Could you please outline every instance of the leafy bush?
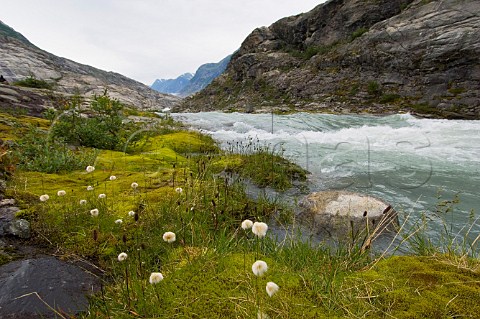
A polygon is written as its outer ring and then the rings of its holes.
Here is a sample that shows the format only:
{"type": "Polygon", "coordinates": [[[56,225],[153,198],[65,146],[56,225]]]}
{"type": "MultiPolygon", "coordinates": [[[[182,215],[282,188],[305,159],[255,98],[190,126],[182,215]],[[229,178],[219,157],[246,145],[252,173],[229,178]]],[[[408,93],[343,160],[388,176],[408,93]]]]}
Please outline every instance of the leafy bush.
{"type": "Polygon", "coordinates": [[[32,88],[47,89],[52,89],[53,85],[44,80],[38,79],[32,76],[28,77],[28,78],[14,82],[14,85],[19,86],[32,88]]]}
{"type": "Polygon", "coordinates": [[[69,172],[78,169],[82,169],[94,162],[98,152],[94,150],[87,150],[81,149],[76,151],[72,150],[60,140],[52,139],[44,132],[34,127],[30,127],[22,139],[18,140],[14,150],[15,157],[18,159],[20,168],[31,171],[35,171],[48,173],[69,172]]]}
{"type": "Polygon", "coordinates": [[[357,29],[352,33],[351,37],[351,41],[352,41],[361,36],[365,33],[369,31],[367,30],[369,29],[362,27],[357,29]]]}
{"type": "Polygon", "coordinates": [[[369,95],[374,96],[379,96],[381,93],[381,87],[379,83],[375,81],[369,81],[367,85],[367,91],[369,95]]]}
{"type": "Polygon", "coordinates": [[[393,94],[389,93],[387,94],[383,94],[380,98],[379,102],[383,104],[390,103],[397,101],[399,98],[400,100],[400,95],[396,94],[393,94]]]}
{"type": "Polygon", "coordinates": [[[110,98],[106,92],[100,96],[94,96],[91,105],[91,114],[83,114],[80,109],[81,101],[74,99],[67,105],[67,109],[60,115],[52,131],[54,137],[58,137],[71,144],[108,150],[120,149],[127,140],[133,135],[136,139],[141,137],[134,134],[139,128],[133,123],[126,122],[122,111],[124,107],[118,100],[110,98]]]}

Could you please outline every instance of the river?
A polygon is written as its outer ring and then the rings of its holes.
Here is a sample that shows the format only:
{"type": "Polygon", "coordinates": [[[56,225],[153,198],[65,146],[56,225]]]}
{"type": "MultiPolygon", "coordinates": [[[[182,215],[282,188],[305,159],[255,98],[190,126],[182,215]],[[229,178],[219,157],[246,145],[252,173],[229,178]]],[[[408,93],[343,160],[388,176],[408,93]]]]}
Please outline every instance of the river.
{"type": "MultiPolygon", "coordinates": [[[[442,220],[446,220],[449,227],[458,232],[472,220],[472,213],[480,212],[480,121],[445,120],[439,119],[420,119],[408,114],[384,116],[315,114],[301,113],[286,115],[205,112],[171,114],[174,118],[210,135],[225,148],[228,142],[245,141],[252,138],[279,151],[284,150],[282,155],[310,171],[309,182],[310,191],[340,189],[371,194],[389,203],[404,216],[408,215],[412,222],[423,214],[437,226],[429,230],[434,238],[439,226],[443,226],[442,220]],[[456,195],[460,201],[449,214],[436,214],[438,204],[445,200],[452,200],[456,195]]],[[[472,230],[475,235],[480,230],[476,225],[472,230]]]]}

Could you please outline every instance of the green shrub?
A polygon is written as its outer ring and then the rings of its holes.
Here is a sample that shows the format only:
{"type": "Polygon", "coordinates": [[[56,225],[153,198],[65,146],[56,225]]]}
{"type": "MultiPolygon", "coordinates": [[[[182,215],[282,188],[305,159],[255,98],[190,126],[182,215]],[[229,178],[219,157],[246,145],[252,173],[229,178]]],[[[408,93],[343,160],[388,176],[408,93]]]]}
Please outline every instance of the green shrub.
{"type": "Polygon", "coordinates": [[[18,159],[20,168],[30,171],[35,171],[48,173],[69,172],[78,169],[82,169],[94,162],[98,152],[93,150],[87,150],[81,149],[76,151],[72,150],[60,140],[51,138],[44,132],[34,127],[30,127],[26,134],[19,140],[18,140],[14,150],[15,157],[18,159]]]}
{"type": "Polygon", "coordinates": [[[79,107],[81,103],[75,98],[67,105],[67,109],[59,116],[52,131],[54,137],[60,138],[70,144],[109,150],[121,149],[128,139],[131,143],[132,141],[129,137],[133,136],[136,141],[142,136],[133,134],[138,130],[138,126],[133,123],[125,121],[125,117],[123,113],[124,106],[118,100],[110,98],[106,92],[100,96],[94,96],[91,105],[91,114],[82,114],[79,107]]]}
{"type": "Polygon", "coordinates": [[[361,36],[365,33],[368,32],[368,29],[364,27],[362,27],[357,29],[352,33],[351,37],[351,41],[352,41],[361,36]]]}
{"type": "Polygon", "coordinates": [[[369,81],[367,85],[367,91],[369,95],[374,96],[379,96],[381,93],[381,87],[379,83],[375,81],[369,81]]]}
{"type": "Polygon", "coordinates": [[[394,102],[400,98],[400,95],[396,94],[392,94],[388,93],[389,94],[383,94],[380,98],[379,102],[383,104],[390,103],[394,102]]]}
{"type": "Polygon", "coordinates": [[[32,76],[28,77],[28,78],[14,82],[14,85],[24,87],[34,88],[45,89],[52,89],[53,85],[44,80],[38,79],[32,76]]]}

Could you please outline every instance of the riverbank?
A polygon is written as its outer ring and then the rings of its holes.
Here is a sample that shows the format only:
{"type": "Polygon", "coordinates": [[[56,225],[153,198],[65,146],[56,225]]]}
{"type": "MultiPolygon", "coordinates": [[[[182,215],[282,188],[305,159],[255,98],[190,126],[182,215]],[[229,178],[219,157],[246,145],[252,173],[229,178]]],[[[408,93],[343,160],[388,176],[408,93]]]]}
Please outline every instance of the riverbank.
{"type": "MultiPolygon", "coordinates": [[[[476,252],[431,245],[420,228],[404,244],[419,243],[425,250],[417,249],[408,256],[385,258],[381,255],[362,251],[356,240],[334,248],[298,240],[301,234],[291,233],[279,243],[268,229],[264,238],[242,226],[242,221],[268,222],[270,231],[273,226],[288,229],[296,220],[288,204],[266,198],[250,199],[245,193],[243,185],[227,174],[223,179],[218,174],[228,168],[241,168],[244,164],[242,154],[225,154],[211,138],[176,125],[169,118],[166,123],[159,119],[157,125],[149,124],[150,134],[141,138],[126,152],[115,150],[100,150],[91,162],[81,168],[55,173],[48,173],[17,168],[9,180],[6,195],[15,198],[21,209],[17,216],[31,220],[33,235],[32,242],[47,245],[65,257],[80,257],[91,262],[104,272],[101,291],[93,296],[83,316],[89,318],[182,317],[240,318],[263,317],[300,318],[383,317],[387,314],[396,317],[420,318],[453,315],[473,316],[478,312],[479,272],[476,252]],[[259,260],[266,262],[266,272],[259,276],[264,269],[262,264],[252,271],[252,265],[259,260]]],[[[36,121],[47,131],[50,122],[24,116],[2,126],[5,136],[17,141],[27,124],[36,121]]],[[[253,167],[268,169],[273,158],[253,158],[253,167]]],[[[77,155],[89,149],[76,148],[77,155]]],[[[285,165],[281,160],[276,165],[285,165]]]]}

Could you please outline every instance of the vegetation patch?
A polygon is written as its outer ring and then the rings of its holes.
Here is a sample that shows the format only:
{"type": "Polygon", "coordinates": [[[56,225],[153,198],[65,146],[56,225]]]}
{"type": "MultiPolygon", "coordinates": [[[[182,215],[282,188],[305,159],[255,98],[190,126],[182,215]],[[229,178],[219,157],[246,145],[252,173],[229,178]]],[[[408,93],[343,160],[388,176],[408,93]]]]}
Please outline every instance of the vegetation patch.
{"type": "Polygon", "coordinates": [[[392,317],[403,318],[436,318],[459,317],[475,317],[478,310],[477,306],[480,300],[480,275],[478,271],[478,265],[473,269],[461,267],[457,264],[453,264],[450,259],[439,256],[426,257],[416,256],[396,256],[382,261],[370,270],[357,273],[348,279],[345,284],[352,293],[352,300],[364,300],[360,303],[356,303],[358,307],[357,314],[368,313],[370,318],[384,318],[386,312],[392,317]]]}
{"type": "Polygon", "coordinates": [[[53,84],[41,79],[38,79],[32,76],[31,76],[21,80],[17,81],[12,84],[14,85],[24,87],[43,89],[51,90],[54,86],[53,84]]]}

